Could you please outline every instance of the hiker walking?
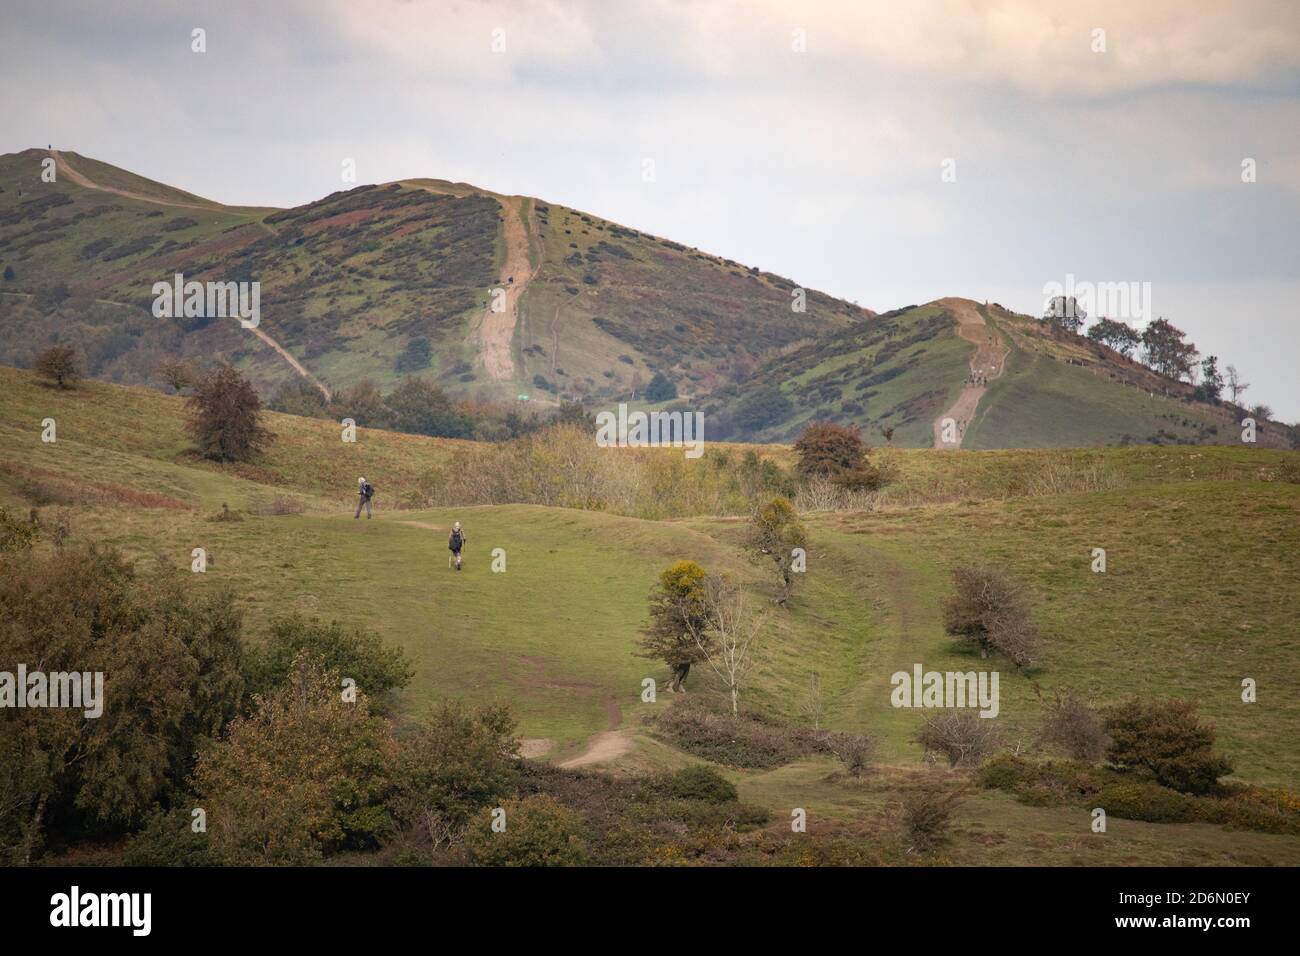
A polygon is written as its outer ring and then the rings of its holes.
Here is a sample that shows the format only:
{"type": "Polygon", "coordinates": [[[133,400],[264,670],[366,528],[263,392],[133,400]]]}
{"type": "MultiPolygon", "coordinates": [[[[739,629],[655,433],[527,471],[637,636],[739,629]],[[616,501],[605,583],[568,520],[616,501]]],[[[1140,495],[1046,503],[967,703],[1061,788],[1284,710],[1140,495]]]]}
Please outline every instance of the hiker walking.
{"type": "Polygon", "coordinates": [[[372,517],[372,509],[371,502],[374,492],[373,486],[363,477],[358,478],[358,502],[354,518],[359,518],[363,507],[364,507],[368,519],[372,517]]]}
{"type": "Polygon", "coordinates": [[[463,547],[467,540],[459,522],[455,522],[449,535],[448,544],[449,549],[454,557],[455,563],[455,568],[458,572],[461,568],[461,554],[463,547]]]}

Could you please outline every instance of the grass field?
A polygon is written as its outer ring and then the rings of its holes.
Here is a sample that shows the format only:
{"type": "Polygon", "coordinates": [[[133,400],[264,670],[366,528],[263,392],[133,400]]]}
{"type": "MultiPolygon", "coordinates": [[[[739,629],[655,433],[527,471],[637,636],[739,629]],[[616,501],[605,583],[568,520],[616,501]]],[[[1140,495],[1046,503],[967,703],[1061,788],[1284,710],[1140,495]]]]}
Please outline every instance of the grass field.
{"type": "MultiPolygon", "coordinates": [[[[872,512],[808,514],[809,564],[788,610],[772,607],[744,708],[798,722],[814,672],[826,698],[826,726],[876,735],[881,769],[865,783],[846,782],[828,760],[803,760],[766,772],[728,771],[746,798],[769,806],[779,827],[793,806],[814,807],[819,825],[848,831],[880,823],[896,800],[896,784],[924,769],[913,736],[924,713],[889,706],[890,675],[920,662],[928,670],[997,668],[1001,674],[1001,727],[1007,747],[1029,747],[1043,714],[1042,694],[1068,686],[1101,705],[1133,695],[1196,697],[1244,782],[1295,789],[1300,782],[1300,597],[1300,486],[1282,479],[1297,454],[1250,448],[1128,448],[1078,451],[944,452],[893,449],[883,452],[896,478],[872,512]],[[1021,673],[1004,661],[984,662],[942,633],[940,608],[953,566],[979,561],[1002,567],[1024,582],[1048,646],[1041,662],[1021,673]],[[1259,702],[1241,703],[1241,680],[1258,681],[1259,702]],[[1095,547],[1107,549],[1106,574],[1089,570],[1095,547]]],[[[702,516],[664,521],[527,505],[428,510],[397,509],[393,500],[453,443],[368,431],[356,446],[344,445],[332,423],[271,415],[276,444],[257,465],[219,467],[189,455],[179,399],[98,382],[60,393],[7,368],[0,371],[0,503],[21,513],[44,496],[43,519],[67,515],[74,535],[118,544],[134,555],[188,568],[191,548],[207,548],[212,563],[195,587],[235,589],[255,640],[270,616],[294,610],[369,626],[410,656],[416,676],[395,702],[399,716],[416,716],[440,697],[509,702],[526,737],[553,741],[547,760],[576,754],[598,732],[619,727],[633,747],[611,770],[627,772],[694,761],[651,736],[640,719],[672,702],[641,703],[642,678],[667,679],[665,667],[634,654],[649,590],[660,569],[684,556],[740,578],[757,596],[775,596],[775,579],[742,554],[743,516],[702,516]],[[380,488],[376,518],[353,520],[351,490],[361,472],[380,488]],[[464,572],[448,571],[445,541],[450,521],[461,520],[469,537],[464,572]],[[41,421],[56,419],[58,442],[40,442],[41,421]],[[212,521],[224,502],[243,520],[212,521]],[[495,548],[505,551],[506,572],[491,570],[495,548]],[[266,505],[278,497],[295,503],[285,515],[266,505]]],[[[1300,840],[1204,825],[1175,827],[1119,821],[1106,839],[1089,834],[1083,810],[1023,806],[1000,793],[978,793],[966,801],[952,862],[1052,863],[1300,862],[1300,840]]],[[[700,667],[690,677],[693,693],[720,694],[721,683],[700,667]]]]}

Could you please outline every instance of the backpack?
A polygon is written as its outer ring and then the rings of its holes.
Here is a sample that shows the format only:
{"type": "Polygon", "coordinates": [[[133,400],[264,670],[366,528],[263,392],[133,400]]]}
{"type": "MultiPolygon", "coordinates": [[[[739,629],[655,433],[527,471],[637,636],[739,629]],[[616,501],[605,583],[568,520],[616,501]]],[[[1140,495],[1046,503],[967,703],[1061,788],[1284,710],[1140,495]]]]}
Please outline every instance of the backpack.
{"type": "Polygon", "coordinates": [[[450,546],[453,550],[461,548],[463,545],[463,533],[459,530],[453,530],[451,534],[450,546]]]}
{"type": "Polygon", "coordinates": [[[362,496],[368,500],[372,498],[374,493],[374,487],[368,482],[362,486],[362,496]]]}

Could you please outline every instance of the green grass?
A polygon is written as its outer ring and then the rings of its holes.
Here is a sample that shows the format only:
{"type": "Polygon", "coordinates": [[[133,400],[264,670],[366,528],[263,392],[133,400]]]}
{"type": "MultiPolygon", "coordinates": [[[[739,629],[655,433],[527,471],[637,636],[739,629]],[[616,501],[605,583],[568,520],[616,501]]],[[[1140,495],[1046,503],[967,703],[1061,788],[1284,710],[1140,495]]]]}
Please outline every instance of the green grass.
{"type": "MultiPolygon", "coordinates": [[[[1244,448],[1151,448],[1005,452],[888,451],[900,491],[874,512],[808,515],[809,565],[788,611],[772,607],[775,579],[740,553],[743,519],[709,516],[662,522],[529,505],[396,511],[383,491],[412,480],[448,443],[378,432],[364,433],[362,448],[343,447],[332,424],[275,415],[279,443],[254,467],[220,467],[188,457],[179,401],[156,393],[95,383],[62,394],[8,369],[0,372],[0,502],[21,513],[30,504],[23,474],[37,474],[36,484],[75,488],[79,482],[173,496],[181,507],[151,508],[111,499],[47,505],[44,516],[67,514],[74,536],[118,544],[134,555],[188,569],[192,547],[206,547],[213,561],[194,587],[235,589],[253,641],[273,614],[295,611],[367,625],[411,656],[416,677],[395,701],[399,715],[414,717],[445,696],[511,704],[525,736],[555,739],[554,757],[575,752],[590,735],[619,721],[636,743],[622,769],[665,769],[692,761],[641,730],[640,718],[672,702],[641,703],[642,678],[667,679],[665,667],[634,655],[648,592],[660,568],[687,556],[745,582],[768,621],[743,707],[798,721],[815,671],[827,705],[826,726],[877,736],[882,770],[865,784],[846,782],[828,761],[803,761],[762,774],[730,772],[746,797],[771,808],[778,829],[797,805],[834,832],[872,834],[889,828],[899,784],[922,769],[914,735],[925,712],[891,707],[889,677],[895,670],[1000,670],[1001,726],[1008,747],[1030,747],[1043,714],[1042,693],[1069,687],[1103,705],[1132,695],[1196,697],[1244,782],[1295,788],[1300,780],[1300,640],[1295,627],[1300,559],[1300,486],[1280,480],[1281,465],[1296,454],[1244,448]],[[952,566],[986,560],[1025,582],[1047,646],[1041,662],[1023,672],[996,658],[986,662],[942,633],[940,610],[952,566]],[[1007,490],[1042,469],[1085,470],[1094,463],[1112,479],[1032,493],[1007,490]],[[349,502],[358,452],[381,493],[377,518],[353,520],[349,502]],[[459,519],[470,536],[464,572],[447,570],[446,528],[459,519]],[[297,498],[306,512],[274,517],[252,512],[274,494],[297,498]],[[1242,704],[1239,685],[1246,676],[1259,682],[1259,703],[1242,704]],[[209,521],[223,501],[246,512],[237,522],[209,521]],[[40,420],[58,420],[59,442],[39,443],[40,420]],[[1090,572],[1091,548],[1107,548],[1107,574],[1090,572]],[[492,572],[492,548],[505,549],[507,572],[492,572]]],[[[1105,838],[1092,835],[1078,809],[1023,807],[1004,795],[979,793],[962,807],[948,860],[960,863],[1060,863],[1297,862],[1298,840],[1204,826],[1172,827],[1114,821],[1105,838]]],[[[704,668],[695,668],[691,693],[720,696],[722,684],[704,668]]]]}

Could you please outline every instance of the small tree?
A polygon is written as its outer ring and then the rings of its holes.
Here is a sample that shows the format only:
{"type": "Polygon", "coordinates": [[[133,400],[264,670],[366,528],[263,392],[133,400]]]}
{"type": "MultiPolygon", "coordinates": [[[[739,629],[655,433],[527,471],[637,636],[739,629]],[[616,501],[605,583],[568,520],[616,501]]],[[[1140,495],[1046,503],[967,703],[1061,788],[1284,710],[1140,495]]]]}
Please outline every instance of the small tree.
{"type": "Polygon", "coordinates": [[[195,384],[193,392],[187,399],[191,413],[188,426],[204,457],[219,461],[245,461],[263,449],[274,437],[261,425],[261,402],[251,383],[233,367],[222,364],[195,384]]]}
{"type": "Polygon", "coordinates": [[[54,346],[42,352],[37,358],[34,365],[35,373],[52,382],[60,389],[73,389],[80,380],[82,376],[81,362],[74,348],[68,346],[54,346]]]}
{"type": "Polygon", "coordinates": [[[758,510],[752,519],[746,542],[747,549],[759,559],[769,559],[775,566],[781,580],[782,590],[778,603],[784,606],[791,596],[795,562],[794,549],[806,550],[807,533],[798,520],[794,508],[786,498],[777,495],[758,510]]]}
{"type": "Polygon", "coordinates": [[[804,477],[828,479],[851,490],[873,490],[881,484],[880,474],[870,466],[865,445],[857,428],[825,422],[808,424],[793,447],[799,457],[798,470],[804,477]]]}
{"type": "Polygon", "coordinates": [[[1145,770],[1151,773],[1159,784],[1183,792],[1203,794],[1217,791],[1219,778],[1233,772],[1233,764],[1226,756],[1214,751],[1215,726],[1198,721],[1195,702],[1180,699],[1146,700],[1133,699],[1110,710],[1106,718],[1106,729],[1112,739],[1105,753],[1109,761],[1119,767],[1145,770]]]}
{"type": "Polygon", "coordinates": [[[721,577],[709,576],[702,582],[701,601],[704,613],[699,620],[688,619],[693,640],[701,656],[729,689],[733,714],[738,713],[739,690],[754,662],[752,650],[763,624],[762,619],[750,613],[742,590],[721,577]],[[702,620],[703,628],[698,626],[702,620]]]}
{"type": "Polygon", "coordinates": [[[1102,317],[1086,333],[1088,338],[1107,346],[1127,357],[1141,342],[1141,336],[1139,332],[1123,322],[1102,317]]]}
{"type": "Polygon", "coordinates": [[[175,359],[166,359],[159,363],[155,371],[156,377],[176,393],[191,386],[198,377],[198,373],[191,364],[183,360],[175,359]]]}
{"type": "Polygon", "coordinates": [[[1270,420],[1273,415],[1273,411],[1271,407],[1263,403],[1258,403],[1249,409],[1249,415],[1257,421],[1263,421],[1270,420]]]}
{"type": "Polygon", "coordinates": [[[1059,746],[1074,759],[1094,763],[1101,759],[1109,741],[1102,716],[1068,690],[1064,695],[1058,692],[1049,705],[1048,713],[1040,733],[1040,741],[1059,746]]]}
{"type": "Polygon", "coordinates": [[[958,791],[945,791],[939,784],[927,783],[905,793],[902,804],[902,818],[905,835],[912,845],[908,849],[923,853],[939,847],[948,841],[952,814],[962,801],[962,793],[958,791]]]}
{"type": "Polygon", "coordinates": [[[943,607],[944,625],[947,633],[971,640],[979,647],[982,659],[991,651],[999,652],[1009,658],[1018,667],[1032,663],[1037,657],[1041,644],[1037,631],[1029,618],[1021,588],[1003,575],[989,569],[963,566],[953,572],[955,593],[945,600],[943,607]]]}
{"type": "Polygon", "coordinates": [[[1234,365],[1228,365],[1226,368],[1227,375],[1226,386],[1230,394],[1230,399],[1233,404],[1237,404],[1240,396],[1250,387],[1249,383],[1244,382],[1234,365]]]}
{"type": "Polygon", "coordinates": [[[678,394],[676,386],[662,371],[656,371],[650,382],[645,388],[645,400],[651,402],[660,402],[669,401],[676,398],[678,394]]]}
{"type": "Polygon", "coordinates": [[[1218,357],[1210,354],[1200,364],[1201,379],[1195,390],[1196,396],[1203,401],[1214,403],[1219,403],[1225,383],[1225,379],[1218,369],[1218,357]]]}
{"type": "Polygon", "coordinates": [[[922,745],[927,758],[937,752],[946,757],[952,766],[976,762],[993,751],[999,742],[999,735],[992,719],[980,717],[978,713],[969,709],[952,709],[936,713],[925,719],[915,739],[922,745]]]}
{"type": "Polygon", "coordinates": [[[642,629],[639,643],[643,657],[662,660],[673,670],[668,689],[672,692],[682,690],[692,664],[704,660],[705,656],[697,639],[697,635],[707,638],[709,615],[706,603],[705,586],[709,574],[696,562],[683,560],[676,562],[662,572],[650,595],[650,624],[642,629]]]}
{"type": "Polygon", "coordinates": [[[1185,341],[1185,333],[1163,318],[1159,318],[1150,322],[1142,333],[1141,338],[1146,364],[1155,371],[1172,379],[1179,380],[1190,374],[1198,352],[1193,344],[1185,341]]]}

